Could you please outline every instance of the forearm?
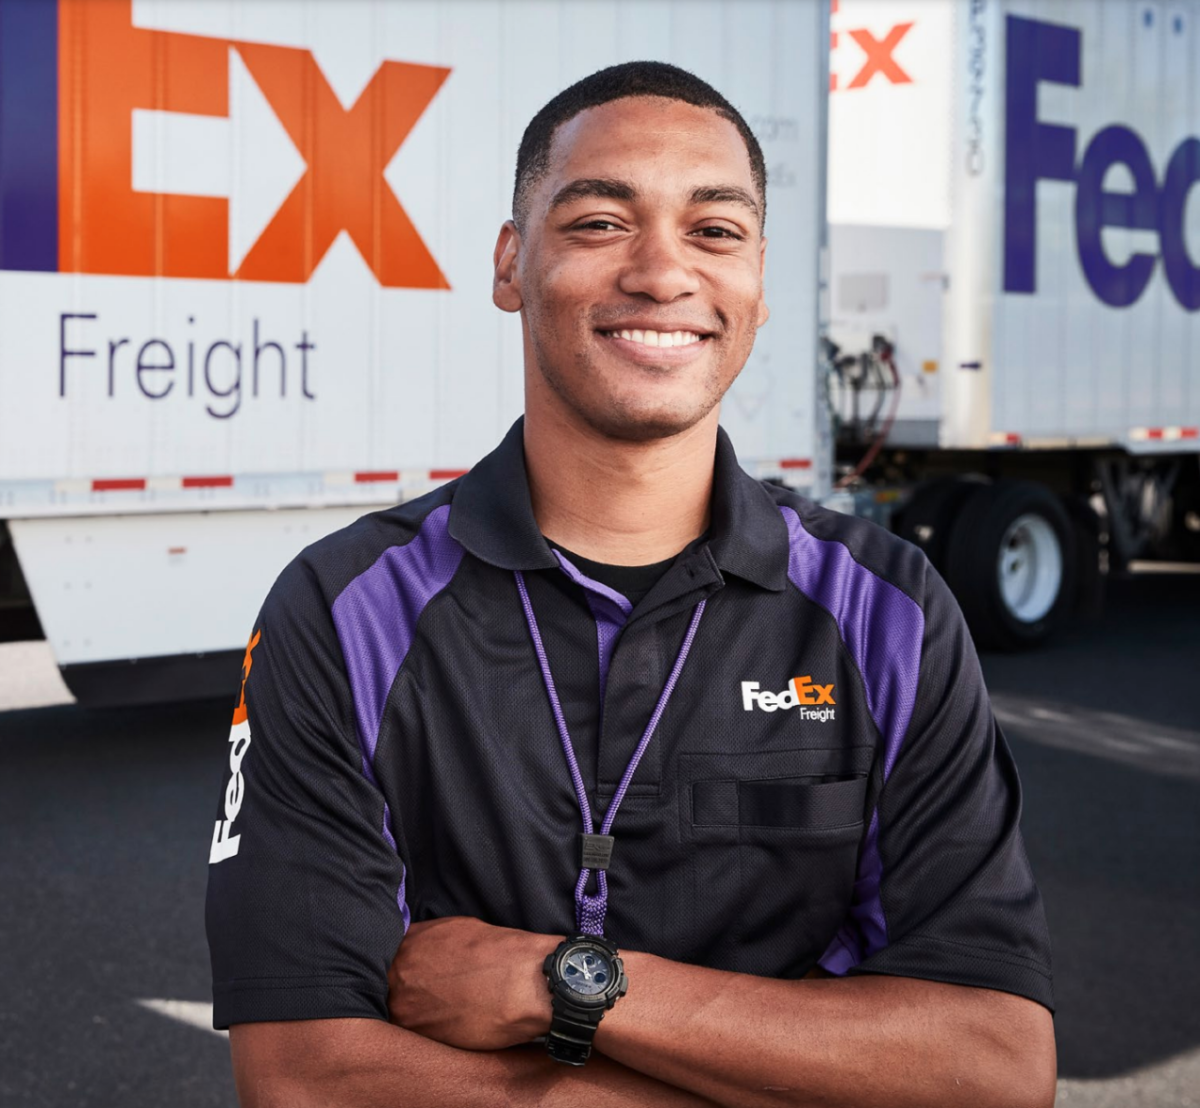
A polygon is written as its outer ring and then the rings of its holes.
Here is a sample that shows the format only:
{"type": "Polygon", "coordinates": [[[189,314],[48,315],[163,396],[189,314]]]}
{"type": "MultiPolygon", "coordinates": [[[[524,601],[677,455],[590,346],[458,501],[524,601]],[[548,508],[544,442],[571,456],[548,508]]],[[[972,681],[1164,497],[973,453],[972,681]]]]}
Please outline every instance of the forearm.
{"type": "Polygon", "coordinates": [[[234,1072],[241,1108],[426,1108],[433,1103],[446,1108],[498,1108],[502,1106],[549,1108],[587,1103],[590,1108],[713,1108],[710,1101],[597,1055],[583,1069],[556,1064],[536,1047],[476,1052],[456,1049],[386,1023],[372,1020],[319,1020],[280,1024],[247,1024],[232,1028],[231,1039],[234,1072]]]}
{"type": "Polygon", "coordinates": [[[783,981],[680,965],[646,954],[625,953],[631,991],[602,1022],[596,1038],[596,1049],[624,1065],[734,1108],[818,1106],[822,1108],[927,1108],[969,1104],[986,1108],[1044,1108],[1054,1096],[1054,1044],[1049,1013],[1029,1001],[986,990],[891,977],[783,981]]]}

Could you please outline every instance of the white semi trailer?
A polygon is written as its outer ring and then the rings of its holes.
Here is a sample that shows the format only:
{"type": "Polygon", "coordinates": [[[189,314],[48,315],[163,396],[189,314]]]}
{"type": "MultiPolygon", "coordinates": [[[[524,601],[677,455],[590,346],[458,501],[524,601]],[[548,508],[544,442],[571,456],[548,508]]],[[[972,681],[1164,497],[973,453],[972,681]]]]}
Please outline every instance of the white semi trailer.
{"type": "Polygon", "coordinates": [[[816,0],[687,2],[421,0],[0,0],[0,640],[45,635],[70,687],[85,704],[111,704],[224,694],[233,689],[251,619],[275,574],[301,547],[363,513],[451,479],[491,449],[523,407],[519,323],[491,306],[491,248],[509,207],[516,148],[527,120],[556,92],[598,67],[639,57],[673,61],[708,79],[738,105],[761,138],[772,178],[767,286],[773,314],[722,413],[747,468],[822,496],[831,486],[832,444],[817,360],[824,209],[829,8],[816,0]]]}
{"type": "Polygon", "coordinates": [[[1200,6],[1136,0],[839,0],[833,11],[830,116],[830,337],[837,347],[830,387],[841,459],[862,504],[903,492],[892,525],[924,548],[957,594],[978,642],[1004,647],[1038,642],[1079,606],[1095,604],[1105,568],[1120,569],[1136,559],[1200,560],[1200,206],[1192,187],[1200,180],[1200,6]]]}

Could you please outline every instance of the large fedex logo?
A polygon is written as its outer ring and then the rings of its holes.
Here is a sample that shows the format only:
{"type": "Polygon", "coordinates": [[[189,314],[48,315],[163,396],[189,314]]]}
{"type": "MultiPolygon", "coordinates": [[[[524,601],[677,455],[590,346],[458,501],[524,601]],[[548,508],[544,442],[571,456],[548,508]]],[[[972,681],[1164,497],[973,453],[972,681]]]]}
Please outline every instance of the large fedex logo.
{"type": "Polygon", "coordinates": [[[0,269],[305,283],[338,236],[345,232],[383,287],[445,289],[448,283],[383,173],[449,74],[446,68],[387,60],[380,65],[354,104],[344,107],[309,50],[136,27],[130,0],[0,0],[0,269]]]}
{"type": "Polygon", "coordinates": [[[1081,32],[1071,27],[1011,16],[1007,17],[1006,140],[1004,255],[1004,290],[1013,293],[1036,293],[1037,181],[1071,182],[1075,187],[1075,227],[1078,256],[1087,283],[1102,303],[1119,308],[1133,305],[1145,291],[1161,255],[1166,279],[1176,300],[1188,311],[1200,310],[1200,269],[1189,256],[1185,236],[1185,211],[1190,190],[1200,179],[1200,138],[1186,137],[1171,152],[1160,181],[1143,139],[1129,127],[1114,123],[1099,130],[1078,156],[1076,128],[1038,120],[1038,87],[1041,81],[1080,88],[1081,32]],[[1157,236],[1161,254],[1134,252],[1124,261],[1114,261],[1105,250],[1102,234],[1108,227],[1153,231],[1157,236]],[[1132,192],[1107,191],[1103,183],[1112,167],[1123,165],[1134,182],[1132,192]]]}

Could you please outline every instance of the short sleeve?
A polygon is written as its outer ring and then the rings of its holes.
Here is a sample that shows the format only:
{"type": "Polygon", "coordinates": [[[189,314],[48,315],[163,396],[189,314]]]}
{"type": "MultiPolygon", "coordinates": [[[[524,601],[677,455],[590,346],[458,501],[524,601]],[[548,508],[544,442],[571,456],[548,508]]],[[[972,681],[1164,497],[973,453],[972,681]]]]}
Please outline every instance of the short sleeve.
{"type": "Polygon", "coordinates": [[[994,989],[1027,997],[1053,1010],[1050,944],[1042,901],[1031,871],[1020,830],[1021,790],[1012,755],[992,712],[975,649],[956,601],[936,571],[926,564],[923,628],[917,690],[911,720],[866,832],[851,918],[821,963],[836,973],[884,973],[994,989]]]}
{"type": "Polygon", "coordinates": [[[229,740],[221,755],[224,765],[210,848],[206,925],[212,966],[215,1028],[243,1022],[349,1017],[387,1018],[387,969],[404,933],[402,864],[388,829],[387,808],[360,751],[346,670],[329,606],[304,555],[285,570],[268,596],[248,646],[229,740]]]}

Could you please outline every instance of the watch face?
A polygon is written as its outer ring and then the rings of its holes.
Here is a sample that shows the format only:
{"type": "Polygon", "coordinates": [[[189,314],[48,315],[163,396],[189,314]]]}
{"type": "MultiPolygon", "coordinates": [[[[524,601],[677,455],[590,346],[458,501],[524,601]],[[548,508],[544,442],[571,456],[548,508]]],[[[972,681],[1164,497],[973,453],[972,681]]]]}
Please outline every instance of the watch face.
{"type": "Polygon", "coordinates": [[[572,991],[589,996],[597,995],[609,988],[613,974],[611,960],[596,949],[582,948],[571,952],[565,959],[562,969],[562,979],[572,991]]]}

